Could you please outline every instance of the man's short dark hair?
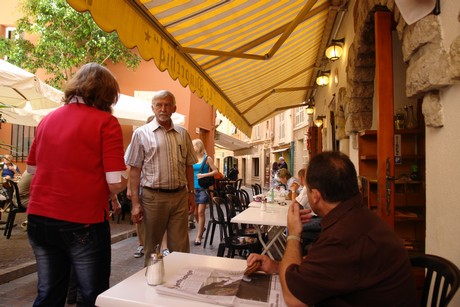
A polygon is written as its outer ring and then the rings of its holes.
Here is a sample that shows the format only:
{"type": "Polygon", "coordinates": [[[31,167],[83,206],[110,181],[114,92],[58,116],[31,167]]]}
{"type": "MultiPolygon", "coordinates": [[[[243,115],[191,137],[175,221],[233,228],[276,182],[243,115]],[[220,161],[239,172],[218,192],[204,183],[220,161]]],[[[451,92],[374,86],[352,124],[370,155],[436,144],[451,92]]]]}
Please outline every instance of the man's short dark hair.
{"type": "Polygon", "coordinates": [[[348,156],[338,151],[327,151],[314,156],[310,161],[309,164],[306,178],[309,189],[317,189],[321,194],[324,200],[332,203],[333,202],[343,201],[350,198],[359,193],[356,169],[348,156]]]}

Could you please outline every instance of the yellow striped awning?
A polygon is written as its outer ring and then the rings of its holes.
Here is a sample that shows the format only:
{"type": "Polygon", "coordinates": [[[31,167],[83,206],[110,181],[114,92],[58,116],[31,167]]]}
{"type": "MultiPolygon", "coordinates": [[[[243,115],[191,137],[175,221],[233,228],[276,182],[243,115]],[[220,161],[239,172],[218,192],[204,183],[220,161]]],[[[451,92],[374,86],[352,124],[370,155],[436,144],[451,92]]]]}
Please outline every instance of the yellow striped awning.
{"type": "Polygon", "coordinates": [[[320,61],[330,37],[331,29],[336,15],[332,9],[345,0],[188,0],[66,0],[72,7],[80,12],[89,11],[96,22],[105,32],[117,31],[122,42],[129,48],[137,47],[141,56],[146,60],[153,59],[161,71],[167,70],[174,80],[178,79],[184,87],[189,86],[190,90],[216,108],[246,135],[250,135],[252,126],[287,109],[302,105],[312,89],[320,61]]]}

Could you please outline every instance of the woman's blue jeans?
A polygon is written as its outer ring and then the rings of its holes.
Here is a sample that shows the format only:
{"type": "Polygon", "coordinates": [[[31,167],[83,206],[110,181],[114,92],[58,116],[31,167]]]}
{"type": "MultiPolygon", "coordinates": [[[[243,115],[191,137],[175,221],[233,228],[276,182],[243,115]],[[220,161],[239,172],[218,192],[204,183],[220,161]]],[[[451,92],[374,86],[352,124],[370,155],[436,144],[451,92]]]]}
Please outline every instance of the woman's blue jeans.
{"type": "Polygon", "coordinates": [[[84,306],[94,306],[97,295],[109,288],[111,256],[111,246],[110,227],[108,221],[96,224],[82,224],[62,221],[35,215],[28,215],[28,237],[36,258],[38,278],[38,293],[33,306],[64,306],[69,282],[70,266],[74,267],[84,306]]]}

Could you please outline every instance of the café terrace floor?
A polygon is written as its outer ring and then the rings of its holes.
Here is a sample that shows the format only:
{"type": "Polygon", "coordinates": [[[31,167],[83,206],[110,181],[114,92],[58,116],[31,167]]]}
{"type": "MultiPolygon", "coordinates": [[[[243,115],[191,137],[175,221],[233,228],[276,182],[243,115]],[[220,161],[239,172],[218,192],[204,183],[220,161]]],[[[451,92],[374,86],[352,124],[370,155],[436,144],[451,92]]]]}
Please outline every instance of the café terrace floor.
{"type": "MultiPolygon", "coordinates": [[[[15,221],[18,225],[14,227],[10,240],[3,236],[3,229],[1,229],[0,238],[0,307],[4,307],[31,306],[36,296],[37,278],[35,271],[35,259],[32,251],[27,239],[27,235],[20,225],[25,219],[25,213],[17,215],[15,221]]],[[[133,255],[138,245],[138,239],[134,235],[134,225],[130,225],[129,220],[129,215],[127,215],[124,220],[117,223],[116,221],[110,220],[111,231],[112,235],[112,262],[110,282],[110,286],[113,286],[143,268],[143,258],[134,258],[133,255]]],[[[191,253],[216,256],[217,252],[219,231],[217,227],[212,246],[194,246],[193,242],[196,236],[196,229],[189,230],[189,236],[191,244],[191,253]]],[[[1,212],[1,221],[6,221],[7,213],[1,212]]],[[[209,214],[209,208],[205,212],[209,214]]],[[[0,228],[4,228],[1,224],[0,228]]],[[[208,220],[207,215],[206,225],[208,220]]]]}

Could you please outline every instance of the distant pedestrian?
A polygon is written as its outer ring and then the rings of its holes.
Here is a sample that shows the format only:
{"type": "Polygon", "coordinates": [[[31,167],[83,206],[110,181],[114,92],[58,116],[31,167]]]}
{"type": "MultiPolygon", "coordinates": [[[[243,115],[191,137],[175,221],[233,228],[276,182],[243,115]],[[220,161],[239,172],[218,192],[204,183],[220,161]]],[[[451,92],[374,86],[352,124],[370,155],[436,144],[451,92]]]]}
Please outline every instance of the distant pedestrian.
{"type": "Polygon", "coordinates": [[[239,170],[238,172],[237,164],[234,164],[232,168],[229,170],[228,175],[228,179],[233,180],[237,180],[238,178],[239,170]]]}

